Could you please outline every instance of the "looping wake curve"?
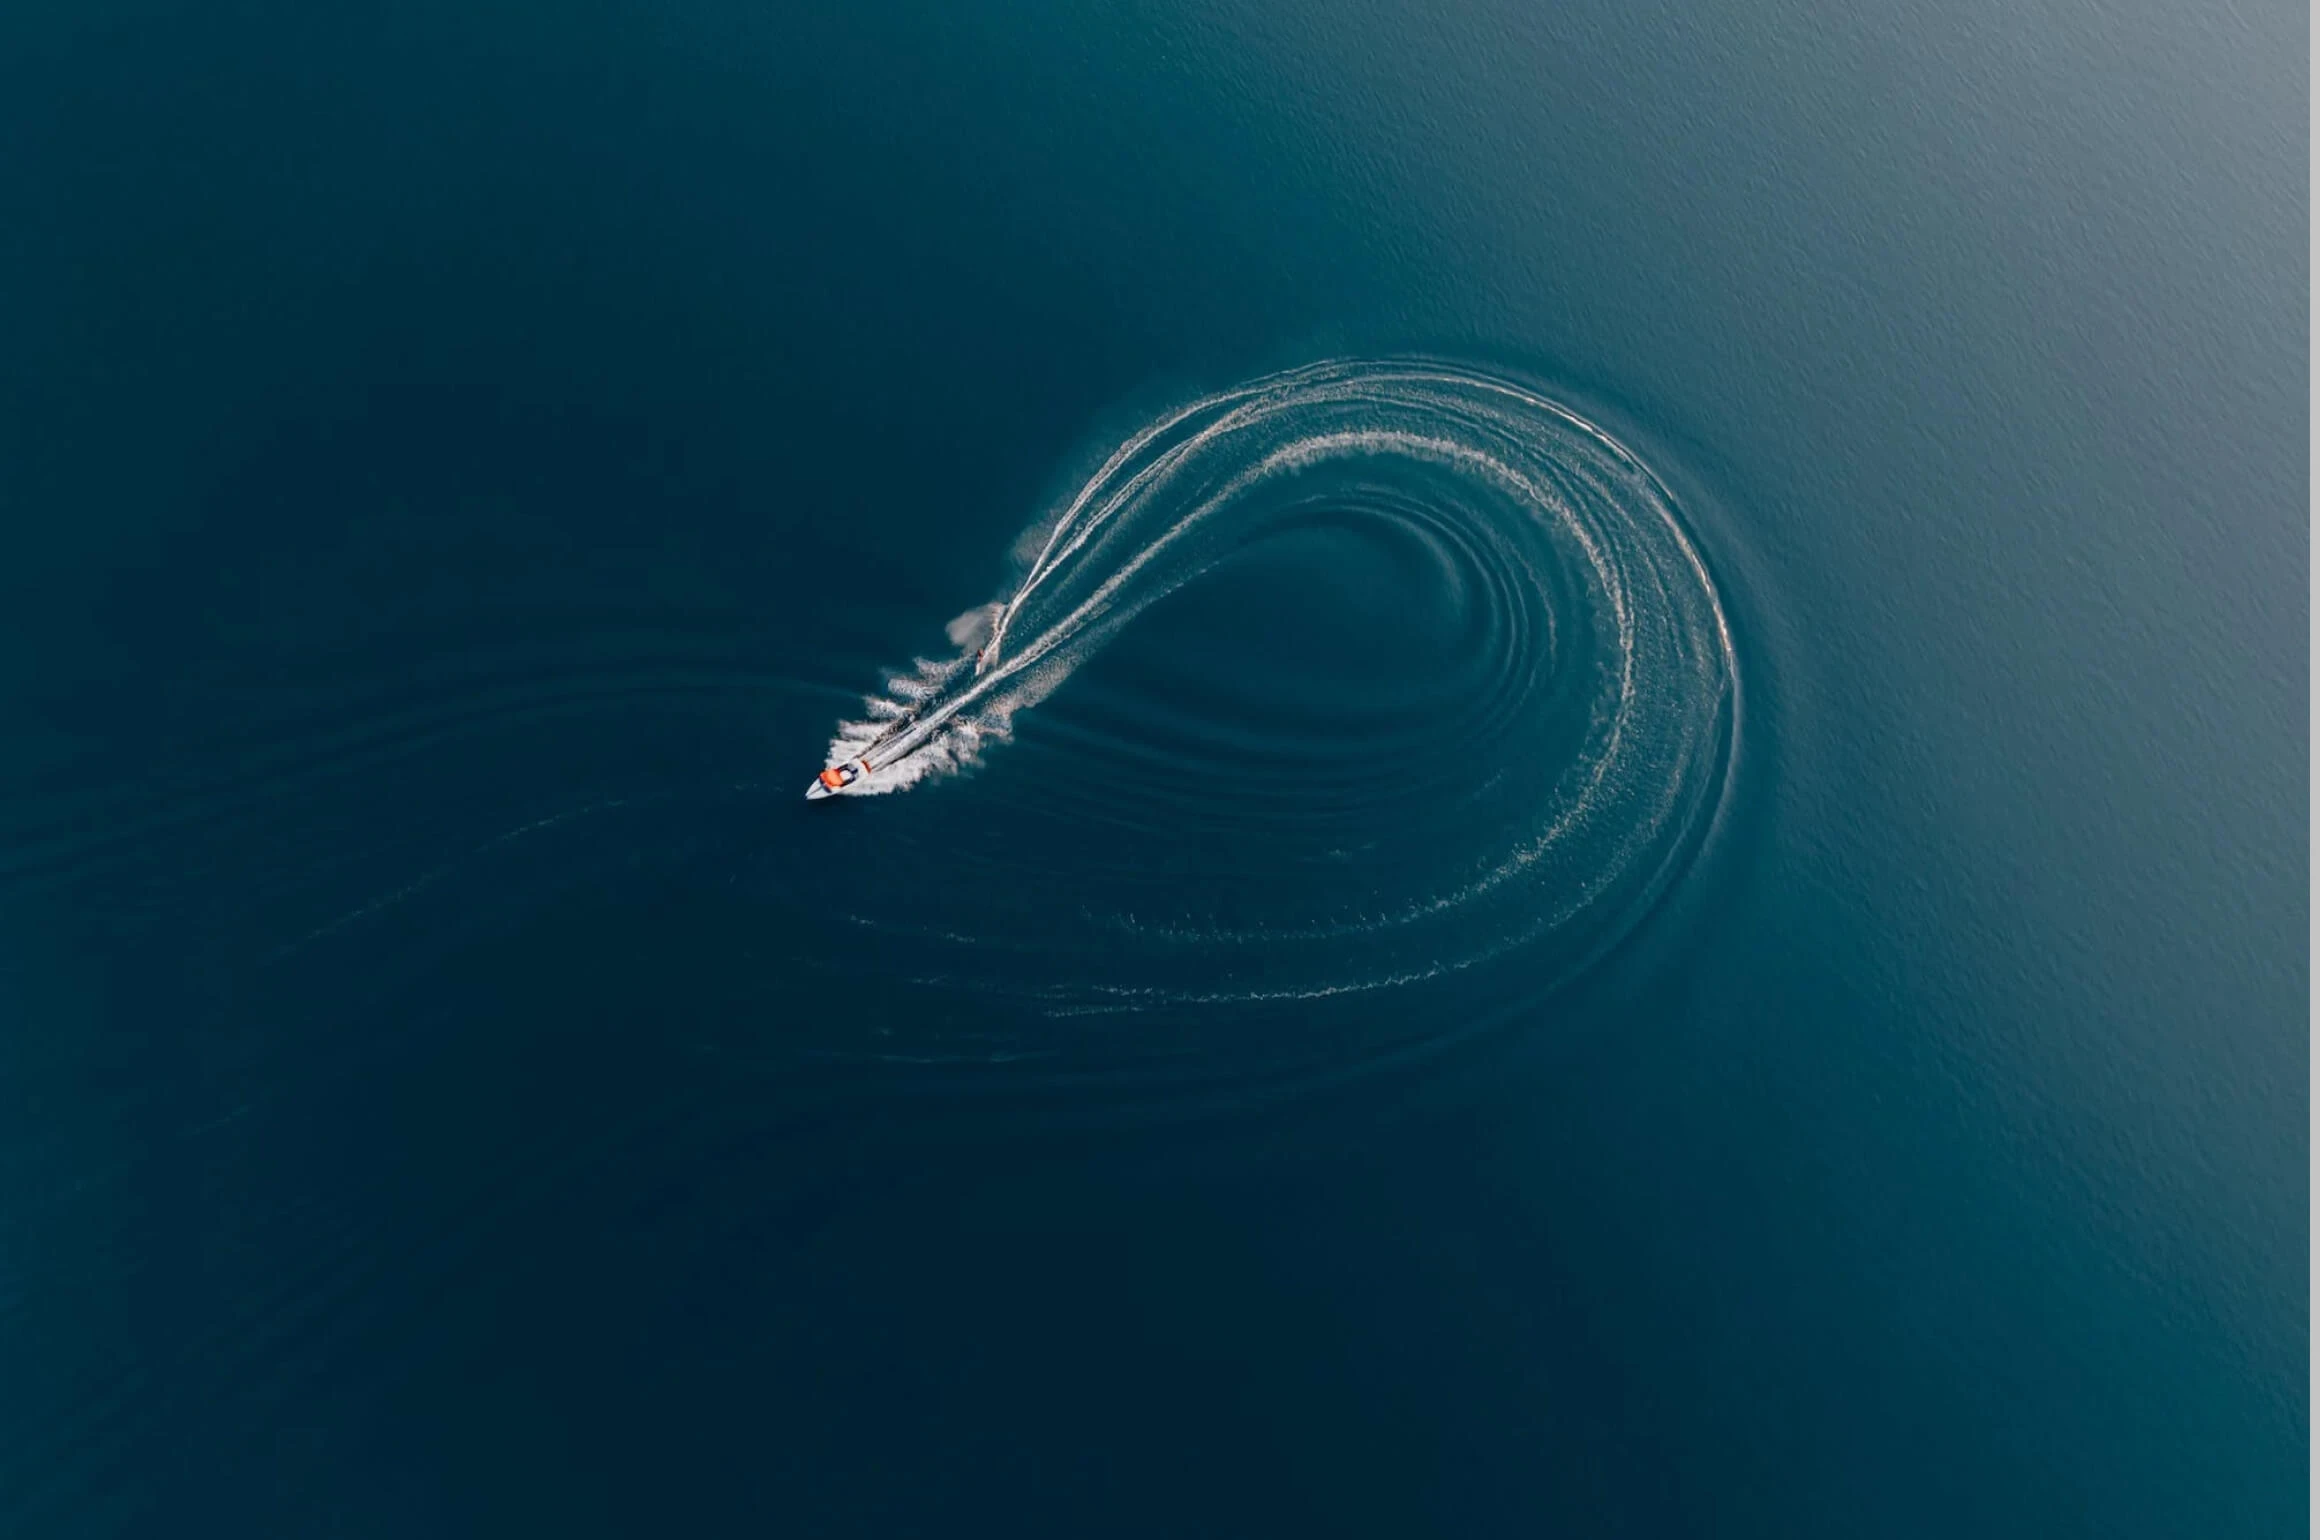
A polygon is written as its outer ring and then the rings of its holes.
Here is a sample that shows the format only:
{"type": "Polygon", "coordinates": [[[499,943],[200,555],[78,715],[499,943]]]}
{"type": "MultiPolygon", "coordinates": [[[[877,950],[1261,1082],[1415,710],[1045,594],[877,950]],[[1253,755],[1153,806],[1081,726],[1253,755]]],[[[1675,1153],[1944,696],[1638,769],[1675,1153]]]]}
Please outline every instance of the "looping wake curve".
{"type": "MultiPolygon", "coordinates": [[[[1035,781],[990,774],[976,786],[978,839],[941,854],[964,880],[874,904],[860,922],[899,937],[973,943],[977,980],[1070,1013],[1161,1005],[1318,998],[1460,974],[1520,949],[1529,985],[1566,978],[1627,929],[1673,880],[1719,797],[1738,711],[1733,641],[1710,574],[1659,480],[1605,432],[1523,385],[1435,361],[1330,361],[1252,381],[1177,409],[1131,437],[1020,543],[1021,575],[1000,599],[951,623],[956,654],[903,669],[831,743],[832,762],[869,755],[877,766],[853,794],[896,792],[971,763],[1155,603],[1271,545],[1374,578],[1379,651],[1342,659],[1320,695],[1343,710],[1290,709],[1203,715],[1198,700],[1112,729],[1093,721],[1039,736],[1035,781]]],[[[1264,569],[1284,595],[1325,581],[1293,561],[1264,569]]]]}

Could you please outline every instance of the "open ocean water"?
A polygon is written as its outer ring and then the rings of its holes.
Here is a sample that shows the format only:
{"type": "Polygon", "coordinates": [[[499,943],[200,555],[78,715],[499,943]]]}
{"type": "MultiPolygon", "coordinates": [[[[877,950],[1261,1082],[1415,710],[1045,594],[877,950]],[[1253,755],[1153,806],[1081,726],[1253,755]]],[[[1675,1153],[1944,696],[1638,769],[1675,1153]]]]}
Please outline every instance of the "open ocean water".
{"type": "Polygon", "coordinates": [[[2304,1533],[2307,1440],[2307,28],[2294,6],[1315,1],[176,5],[16,5],[0,33],[0,1534],[78,1536],[2284,1536],[2304,1533]],[[825,762],[881,760],[839,799],[800,796],[825,762]]]}

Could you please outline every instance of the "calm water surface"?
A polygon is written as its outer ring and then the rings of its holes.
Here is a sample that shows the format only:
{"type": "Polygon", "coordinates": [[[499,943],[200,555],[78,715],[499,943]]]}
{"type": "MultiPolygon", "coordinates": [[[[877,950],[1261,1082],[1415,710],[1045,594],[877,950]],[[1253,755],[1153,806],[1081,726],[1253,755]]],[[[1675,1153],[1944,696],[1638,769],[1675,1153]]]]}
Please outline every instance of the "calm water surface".
{"type": "Polygon", "coordinates": [[[2283,8],[1537,4],[608,4],[568,7],[18,6],[0,26],[0,1169],[0,1528],[12,1535],[2301,1535],[2307,1435],[2306,21],[2283,8]],[[891,794],[806,806],[806,778],[913,706],[943,717],[891,794]]]}

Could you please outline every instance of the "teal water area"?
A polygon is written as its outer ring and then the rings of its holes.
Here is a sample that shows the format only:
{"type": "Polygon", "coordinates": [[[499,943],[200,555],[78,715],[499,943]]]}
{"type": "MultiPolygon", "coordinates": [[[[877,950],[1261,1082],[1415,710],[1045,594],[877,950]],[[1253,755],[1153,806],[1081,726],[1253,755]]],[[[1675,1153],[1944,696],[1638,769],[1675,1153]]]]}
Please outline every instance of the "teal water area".
{"type": "Polygon", "coordinates": [[[2307,1428],[2306,25],[2287,12],[1500,3],[764,6],[612,1],[572,7],[18,7],[0,32],[0,1530],[12,1535],[2301,1535],[2307,1428]],[[920,701],[964,701],[908,785],[807,805],[807,777],[920,701]],[[1010,615],[991,671],[971,673],[995,603],[1010,615]]]}

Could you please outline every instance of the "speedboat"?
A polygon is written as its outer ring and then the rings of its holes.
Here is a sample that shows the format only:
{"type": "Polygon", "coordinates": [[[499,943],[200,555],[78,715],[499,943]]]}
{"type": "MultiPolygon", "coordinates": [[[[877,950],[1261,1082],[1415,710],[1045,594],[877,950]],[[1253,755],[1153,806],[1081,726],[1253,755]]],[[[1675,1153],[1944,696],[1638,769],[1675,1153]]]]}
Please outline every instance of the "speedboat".
{"type": "Polygon", "coordinates": [[[868,774],[872,767],[866,757],[826,768],[810,783],[805,793],[806,800],[819,800],[836,795],[868,774]]]}

